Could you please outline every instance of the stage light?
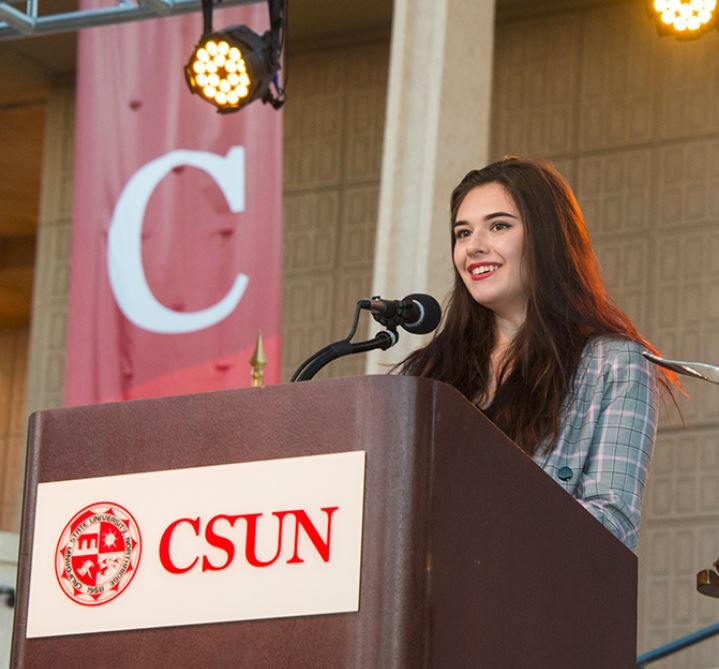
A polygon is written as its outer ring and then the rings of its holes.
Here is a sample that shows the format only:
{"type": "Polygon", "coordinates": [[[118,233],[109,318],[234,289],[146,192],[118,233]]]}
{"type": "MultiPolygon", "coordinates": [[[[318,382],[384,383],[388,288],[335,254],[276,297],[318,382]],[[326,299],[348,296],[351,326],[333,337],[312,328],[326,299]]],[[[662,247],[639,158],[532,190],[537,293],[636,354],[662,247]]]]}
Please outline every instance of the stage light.
{"type": "Polygon", "coordinates": [[[286,12],[281,0],[269,0],[270,30],[261,36],[244,25],[231,27],[216,32],[212,30],[212,0],[203,0],[204,33],[194,50],[185,68],[185,77],[191,91],[216,107],[219,114],[237,111],[258,98],[278,109],[283,105],[286,98],[284,87],[279,85],[278,74],[280,67],[280,58],[286,34],[286,12]]]}
{"type": "Polygon", "coordinates": [[[679,39],[693,39],[698,37],[716,26],[717,20],[717,0],[648,0],[648,10],[655,19],[659,33],[663,35],[673,35],[679,39]]]}

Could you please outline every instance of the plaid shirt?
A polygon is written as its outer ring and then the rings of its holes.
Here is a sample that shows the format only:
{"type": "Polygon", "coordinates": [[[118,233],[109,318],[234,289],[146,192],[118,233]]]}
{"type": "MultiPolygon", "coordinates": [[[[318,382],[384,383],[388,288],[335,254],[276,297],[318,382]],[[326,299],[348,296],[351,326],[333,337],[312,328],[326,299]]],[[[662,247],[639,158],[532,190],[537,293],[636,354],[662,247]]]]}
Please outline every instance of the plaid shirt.
{"type": "Polygon", "coordinates": [[[587,343],[576,372],[574,390],[564,403],[559,436],[555,445],[548,453],[541,449],[535,454],[534,461],[599,521],[628,547],[634,550],[638,537],[641,502],[657,425],[657,394],[656,369],[641,355],[642,347],[633,341],[607,337],[595,337],[587,343]]]}

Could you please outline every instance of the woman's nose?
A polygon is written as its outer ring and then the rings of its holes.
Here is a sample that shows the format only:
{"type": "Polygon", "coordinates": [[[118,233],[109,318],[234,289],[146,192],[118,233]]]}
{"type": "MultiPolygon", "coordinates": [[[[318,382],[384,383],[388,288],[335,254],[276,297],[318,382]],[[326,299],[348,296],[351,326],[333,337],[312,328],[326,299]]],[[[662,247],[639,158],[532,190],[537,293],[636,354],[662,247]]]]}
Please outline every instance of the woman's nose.
{"type": "Polygon", "coordinates": [[[479,231],[476,231],[469,240],[467,251],[469,255],[477,255],[487,253],[488,250],[487,245],[487,240],[485,235],[479,231]]]}

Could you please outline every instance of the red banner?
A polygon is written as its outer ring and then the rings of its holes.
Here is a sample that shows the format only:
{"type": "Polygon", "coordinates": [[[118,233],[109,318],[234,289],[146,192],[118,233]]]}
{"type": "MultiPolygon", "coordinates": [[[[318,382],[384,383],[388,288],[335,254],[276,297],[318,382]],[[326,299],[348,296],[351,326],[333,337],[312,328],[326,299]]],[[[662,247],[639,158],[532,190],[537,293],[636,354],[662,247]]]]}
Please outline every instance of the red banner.
{"type": "MultiPolygon", "coordinates": [[[[182,70],[202,32],[202,14],[193,14],[81,31],[78,58],[73,239],[65,396],[66,404],[74,405],[249,386],[251,356],[258,331],[262,332],[267,360],[265,383],[278,383],[280,368],[281,213],[281,114],[257,101],[237,113],[222,115],[187,89],[182,70]]],[[[215,11],[215,29],[243,23],[262,34],[269,24],[266,3],[215,11]]]]}

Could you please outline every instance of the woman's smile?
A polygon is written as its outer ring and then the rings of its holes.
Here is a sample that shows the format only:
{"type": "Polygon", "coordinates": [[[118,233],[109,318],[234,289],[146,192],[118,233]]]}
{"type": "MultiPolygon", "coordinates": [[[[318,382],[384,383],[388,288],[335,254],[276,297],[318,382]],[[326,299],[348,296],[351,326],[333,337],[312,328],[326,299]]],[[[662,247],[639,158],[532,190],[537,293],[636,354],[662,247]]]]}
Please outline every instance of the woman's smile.
{"type": "Polygon", "coordinates": [[[495,263],[472,263],[467,267],[473,281],[478,281],[486,279],[494,275],[497,270],[502,266],[495,263]]]}

